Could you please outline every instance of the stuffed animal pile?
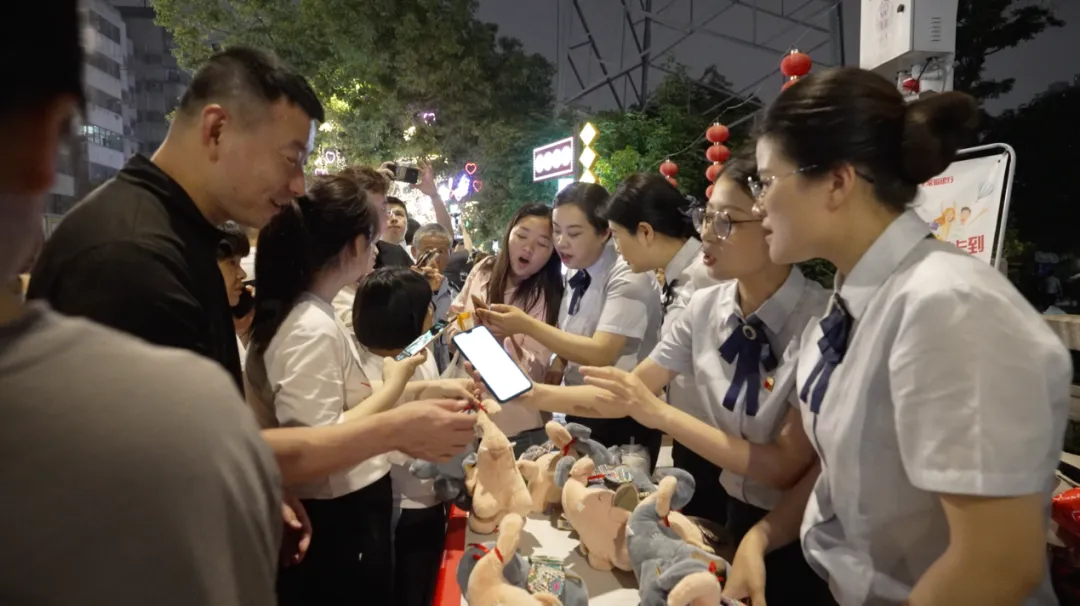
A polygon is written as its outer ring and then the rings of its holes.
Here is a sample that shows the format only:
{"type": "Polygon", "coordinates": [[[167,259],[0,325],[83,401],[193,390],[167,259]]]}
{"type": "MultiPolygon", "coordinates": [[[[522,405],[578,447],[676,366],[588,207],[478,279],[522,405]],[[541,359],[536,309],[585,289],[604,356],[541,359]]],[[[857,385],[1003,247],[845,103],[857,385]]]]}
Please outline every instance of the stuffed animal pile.
{"type": "Polygon", "coordinates": [[[592,569],[632,571],[637,577],[642,606],[718,606],[738,603],[720,597],[721,586],[729,564],[713,552],[700,525],[676,511],[688,502],[695,488],[694,477],[680,469],[660,469],[652,476],[648,452],[638,444],[607,447],[591,439],[591,431],[583,425],[549,422],[544,428],[550,442],[529,449],[515,461],[512,443],[491,419],[500,406],[487,400],[477,411],[478,442],[447,464],[415,461],[410,470],[420,478],[433,478],[439,498],[470,510],[469,527],[476,534],[499,533],[496,541],[469,545],[457,569],[457,582],[470,606],[588,605],[589,597],[585,582],[557,559],[538,556],[527,557],[517,553],[525,515],[548,513],[561,506],[563,518],[578,535],[580,549],[592,569]]]}

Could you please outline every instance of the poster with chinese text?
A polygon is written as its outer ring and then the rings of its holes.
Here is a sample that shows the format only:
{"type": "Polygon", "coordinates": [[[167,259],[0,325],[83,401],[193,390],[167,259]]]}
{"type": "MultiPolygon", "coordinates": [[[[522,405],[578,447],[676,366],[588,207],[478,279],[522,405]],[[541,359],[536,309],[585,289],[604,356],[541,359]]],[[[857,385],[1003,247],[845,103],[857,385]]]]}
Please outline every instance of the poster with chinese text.
{"type": "Polygon", "coordinates": [[[922,185],[914,206],[915,210],[927,223],[934,236],[940,240],[952,243],[988,263],[992,262],[1007,173],[1008,158],[1006,153],[955,161],[945,172],[922,185]]]}

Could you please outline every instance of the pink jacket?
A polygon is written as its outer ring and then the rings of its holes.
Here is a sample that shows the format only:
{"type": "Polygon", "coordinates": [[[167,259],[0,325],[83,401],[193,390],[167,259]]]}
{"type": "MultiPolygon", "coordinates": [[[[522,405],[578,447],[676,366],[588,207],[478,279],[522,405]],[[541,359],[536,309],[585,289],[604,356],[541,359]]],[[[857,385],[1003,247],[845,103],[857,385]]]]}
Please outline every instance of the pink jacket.
{"type": "MultiPolygon", "coordinates": [[[[474,295],[481,300],[487,302],[487,290],[494,264],[494,257],[488,257],[475,266],[468,276],[462,290],[451,304],[450,311],[451,315],[463,312],[474,312],[472,300],[474,295]]],[[[516,335],[514,338],[525,354],[525,364],[529,375],[533,381],[539,383],[543,382],[548,368],[552,352],[532,338],[524,335],[516,335]]],[[[541,299],[529,309],[525,310],[527,314],[541,321],[546,321],[546,301],[541,299]]],[[[504,301],[510,302],[513,298],[514,288],[510,286],[504,296],[504,301]]],[[[448,338],[452,338],[459,330],[455,323],[448,330],[448,338]]]]}

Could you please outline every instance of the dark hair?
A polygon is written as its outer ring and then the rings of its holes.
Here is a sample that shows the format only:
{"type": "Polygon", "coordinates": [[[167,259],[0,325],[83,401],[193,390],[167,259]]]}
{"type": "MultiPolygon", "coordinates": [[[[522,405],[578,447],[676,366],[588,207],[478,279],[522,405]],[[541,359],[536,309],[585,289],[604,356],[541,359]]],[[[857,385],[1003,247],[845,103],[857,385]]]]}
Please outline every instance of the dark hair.
{"type": "Polygon", "coordinates": [[[369,274],[359,286],[353,306],[353,325],[358,342],[365,347],[384,350],[402,349],[407,346],[422,333],[424,321],[433,301],[431,287],[425,278],[406,267],[384,267],[369,274]]]}
{"type": "Polygon", "coordinates": [[[907,104],[894,82],[872,72],[856,68],[832,68],[806,76],[780,94],[764,113],[757,127],[758,135],[775,141],[786,156],[809,174],[822,174],[839,164],[851,163],[862,177],[871,182],[877,198],[888,207],[901,211],[915,198],[919,185],[944,171],[954,159],[956,152],[969,138],[978,118],[977,105],[971,96],[958,92],[940,93],[907,104]]]}
{"type": "Polygon", "coordinates": [[[631,232],[636,233],[640,223],[647,223],[658,233],[674,238],[688,239],[699,237],[689,216],[690,200],[685,197],[660,174],[637,173],[630,176],[621,182],[608,201],[602,213],[609,221],[613,221],[631,232]]]}
{"type": "Polygon", "coordinates": [[[607,220],[603,214],[603,208],[609,197],[607,190],[598,184],[575,182],[562,190],[554,198],[553,209],[565,205],[575,205],[585,214],[596,233],[601,234],[608,230],[607,220]]]}
{"type": "Polygon", "coordinates": [[[220,229],[222,233],[222,238],[218,245],[217,257],[219,261],[230,258],[237,257],[244,258],[250,253],[250,243],[247,233],[237,224],[231,221],[224,224],[220,229]]]}
{"type": "Polygon", "coordinates": [[[258,281],[255,316],[252,325],[252,341],[258,352],[264,350],[304,290],[310,287],[317,271],[334,263],[342,251],[361,236],[373,244],[381,222],[380,214],[368,200],[366,192],[355,180],[337,175],[312,180],[308,193],[280,211],[259,234],[255,268],[258,281]]]}
{"type": "Polygon", "coordinates": [[[43,106],[64,96],[70,96],[79,100],[80,104],[84,101],[83,75],[84,54],[80,39],[80,23],[77,0],[55,0],[49,2],[24,4],[18,13],[20,34],[7,33],[0,44],[0,82],[4,83],[0,96],[0,117],[7,118],[9,113],[43,106]],[[31,59],[20,55],[26,51],[26,40],[35,40],[45,52],[36,55],[31,59]]]}
{"type": "Polygon", "coordinates": [[[64,96],[72,96],[82,103],[84,99],[83,77],[84,53],[80,38],[79,3],[75,0],[55,0],[50,2],[25,5],[18,12],[20,35],[5,35],[0,43],[0,79],[4,84],[0,97],[0,113],[4,118],[10,112],[42,106],[64,96]],[[25,51],[25,42],[32,39],[41,43],[40,48],[47,50],[31,59],[19,55],[25,51]]]}
{"type": "MultiPolygon", "coordinates": [[[[412,245],[414,235],[421,225],[419,222],[411,217],[407,218],[407,229],[405,235],[405,240],[406,244],[412,245]]],[[[408,212],[406,208],[406,213],[408,212]]]]}
{"type": "MultiPolygon", "coordinates": [[[[550,257],[542,268],[533,275],[521,281],[515,290],[512,304],[524,310],[529,310],[543,298],[545,305],[545,322],[553,326],[557,325],[563,292],[563,280],[561,262],[553,250],[550,257]]],[[[532,203],[520,207],[511,218],[500,241],[499,250],[491,265],[491,272],[487,290],[487,302],[491,304],[503,304],[511,272],[509,242],[512,231],[523,219],[530,217],[539,217],[551,222],[552,210],[547,205],[532,203]]]]}
{"type": "Polygon", "coordinates": [[[196,72],[190,85],[180,100],[179,112],[189,116],[201,110],[206,104],[228,99],[251,99],[274,103],[283,98],[303,109],[310,118],[321,122],[325,120],[324,108],[306,79],[269,52],[248,47],[236,46],[214,54],[196,72]]]}
{"type": "Polygon", "coordinates": [[[750,186],[750,179],[757,178],[758,174],[754,146],[751,144],[732,154],[731,158],[724,164],[718,179],[722,177],[730,180],[736,184],[752,201],[754,197],[750,186]]]}
{"type": "Polygon", "coordinates": [[[386,196],[386,202],[387,206],[398,206],[405,210],[406,216],[408,218],[408,210],[406,205],[403,201],[396,197],[392,196],[386,196]]]}

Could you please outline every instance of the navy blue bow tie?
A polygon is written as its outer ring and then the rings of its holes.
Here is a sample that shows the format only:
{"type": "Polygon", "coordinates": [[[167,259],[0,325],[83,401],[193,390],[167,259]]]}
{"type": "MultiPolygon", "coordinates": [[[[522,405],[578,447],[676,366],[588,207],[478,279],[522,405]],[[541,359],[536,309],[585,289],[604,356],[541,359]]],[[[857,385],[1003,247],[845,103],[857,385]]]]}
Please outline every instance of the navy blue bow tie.
{"type": "Polygon", "coordinates": [[[755,416],[759,407],[759,396],[761,384],[761,368],[770,373],[777,368],[777,363],[770,344],[764,330],[764,323],[755,315],[745,321],[737,317],[739,325],[719,349],[721,357],[729,364],[736,363],[734,377],[724,397],[723,404],[726,409],[734,410],[740,392],[746,387],[746,415],[755,416]]]}
{"type": "Polygon", "coordinates": [[[678,280],[672,280],[664,285],[662,291],[662,307],[665,314],[670,304],[674,301],[676,294],[675,289],[678,283],[678,280]]]}
{"type": "Polygon", "coordinates": [[[824,334],[818,343],[821,356],[802,388],[799,396],[801,401],[809,404],[811,412],[818,413],[833,373],[843,360],[847,349],[853,321],[841,298],[837,295],[833,299],[829,314],[820,323],[824,334]]]}
{"type": "Polygon", "coordinates": [[[580,307],[581,299],[591,283],[591,278],[586,270],[580,270],[569,278],[568,282],[572,290],[572,294],[568,311],[568,315],[575,315],[580,307]]]}

